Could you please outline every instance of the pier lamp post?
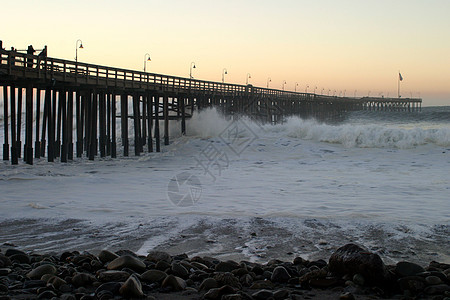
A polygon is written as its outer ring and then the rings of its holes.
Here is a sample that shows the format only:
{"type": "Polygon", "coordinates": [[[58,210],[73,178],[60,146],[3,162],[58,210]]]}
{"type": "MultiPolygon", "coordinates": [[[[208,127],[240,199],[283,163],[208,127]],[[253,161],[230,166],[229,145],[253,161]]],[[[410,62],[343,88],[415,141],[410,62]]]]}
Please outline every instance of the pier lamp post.
{"type": "Polygon", "coordinates": [[[331,90],[329,88],[327,94],[329,96],[331,90]]]}
{"type": "Polygon", "coordinates": [[[323,95],[324,88],[322,88],[321,91],[321,95],[323,95]]]}
{"type": "Polygon", "coordinates": [[[299,85],[298,82],[295,83],[294,91],[295,93],[298,85],[299,85]]]}
{"type": "Polygon", "coordinates": [[[286,80],[283,80],[282,89],[284,91],[285,84],[287,83],[286,80]]]}
{"type": "Polygon", "coordinates": [[[339,91],[339,97],[341,97],[342,93],[342,91],[339,91]]]}
{"type": "Polygon", "coordinates": [[[190,69],[190,79],[193,79],[192,73],[192,69],[195,69],[196,68],[195,63],[196,62],[191,62],[190,69]]]}
{"type": "Polygon", "coordinates": [[[355,99],[356,97],[357,90],[355,88],[354,95],[355,99]]]}
{"type": "Polygon", "coordinates": [[[316,85],[314,89],[314,95],[316,93],[317,87],[316,85]]]}
{"type": "Polygon", "coordinates": [[[309,85],[306,85],[305,92],[306,94],[309,87],[309,85]]]}
{"type": "Polygon", "coordinates": [[[248,85],[249,79],[251,78],[251,74],[249,73],[247,73],[246,81],[246,85],[248,85]]]}
{"type": "Polygon", "coordinates": [[[224,81],[225,75],[229,74],[227,73],[227,69],[225,68],[224,67],[222,74],[222,83],[224,83],[224,81]]]}
{"type": "Polygon", "coordinates": [[[146,53],[144,56],[144,72],[146,72],[146,64],[148,61],[152,61],[151,60],[149,53],[146,53]]]}
{"type": "Polygon", "coordinates": [[[336,92],[338,91],[334,90],[333,95],[334,96],[336,96],[336,92]]]}
{"type": "Polygon", "coordinates": [[[82,49],[84,48],[81,40],[79,38],[76,42],[76,55],[75,60],[77,63],[78,59],[78,49],[82,49]],[[78,44],[78,43],[80,43],[79,47],[78,44]]]}
{"type": "Polygon", "coordinates": [[[271,78],[269,77],[267,80],[267,88],[269,88],[269,83],[271,82],[271,78]]]}

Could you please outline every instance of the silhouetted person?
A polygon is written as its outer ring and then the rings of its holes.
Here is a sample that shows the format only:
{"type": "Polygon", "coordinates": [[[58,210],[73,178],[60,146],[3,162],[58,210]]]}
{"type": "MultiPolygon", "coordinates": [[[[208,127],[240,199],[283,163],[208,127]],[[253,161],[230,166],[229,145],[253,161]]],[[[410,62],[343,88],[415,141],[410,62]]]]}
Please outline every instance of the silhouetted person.
{"type": "MultiPolygon", "coordinates": [[[[27,50],[27,54],[29,55],[33,55],[35,51],[32,45],[29,45],[27,50]]],[[[33,66],[33,58],[27,58],[27,67],[32,68],[33,66]]]]}
{"type": "Polygon", "coordinates": [[[40,59],[41,58],[43,58],[47,57],[47,46],[45,45],[43,49],[39,54],[40,59]]]}

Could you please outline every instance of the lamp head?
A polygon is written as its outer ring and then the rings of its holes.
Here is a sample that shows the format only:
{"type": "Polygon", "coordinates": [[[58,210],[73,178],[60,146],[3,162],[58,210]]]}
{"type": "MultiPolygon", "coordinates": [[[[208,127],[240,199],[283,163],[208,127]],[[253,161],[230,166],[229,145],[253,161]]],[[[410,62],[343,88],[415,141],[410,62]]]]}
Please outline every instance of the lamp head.
{"type": "Polygon", "coordinates": [[[151,59],[152,58],[148,57],[147,61],[151,61],[151,59]]]}
{"type": "Polygon", "coordinates": [[[79,47],[81,49],[83,49],[84,48],[82,42],[79,47]]]}
{"type": "Polygon", "coordinates": [[[196,65],[194,63],[193,68],[196,68],[196,65]]]}

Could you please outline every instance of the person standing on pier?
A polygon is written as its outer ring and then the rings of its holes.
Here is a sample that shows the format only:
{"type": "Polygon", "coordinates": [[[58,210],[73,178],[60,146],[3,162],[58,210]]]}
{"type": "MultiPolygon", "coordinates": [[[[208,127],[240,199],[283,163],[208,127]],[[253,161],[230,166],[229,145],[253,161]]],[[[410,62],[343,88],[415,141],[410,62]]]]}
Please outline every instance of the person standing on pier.
{"type": "MultiPolygon", "coordinates": [[[[27,54],[29,55],[33,55],[35,51],[32,45],[29,45],[27,50],[27,54]]],[[[33,66],[33,58],[27,58],[27,67],[32,68],[33,66]]]]}

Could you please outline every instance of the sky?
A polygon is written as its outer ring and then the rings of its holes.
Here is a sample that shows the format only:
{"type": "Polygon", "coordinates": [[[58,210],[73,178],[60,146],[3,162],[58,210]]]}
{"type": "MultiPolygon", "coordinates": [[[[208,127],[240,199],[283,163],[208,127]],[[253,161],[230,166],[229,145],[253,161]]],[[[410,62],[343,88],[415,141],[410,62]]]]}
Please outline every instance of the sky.
{"type": "Polygon", "coordinates": [[[12,1],[2,2],[2,23],[0,37],[5,48],[26,49],[31,43],[36,50],[48,45],[48,56],[74,60],[77,40],[81,40],[84,48],[78,50],[78,59],[82,62],[143,71],[145,53],[150,53],[151,60],[146,66],[148,72],[184,77],[189,77],[191,63],[195,61],[194,78],[221,82],[224,67],[227,71],[225,82],[245,84],[249,73],[249,84],[265,87],[268,81],[271,88],[281,89],[284,81],[286,90],[308,91],[333,95],[364,96],[397,96],[398,71],[402,73],[401,97],[420,97],[424,99],[423,105],[450,105],[450,0],[281,0],[238,0],[219,1],[211,0],[168,0],[88,1],[24,0],[19,3],[12,1]]]}

